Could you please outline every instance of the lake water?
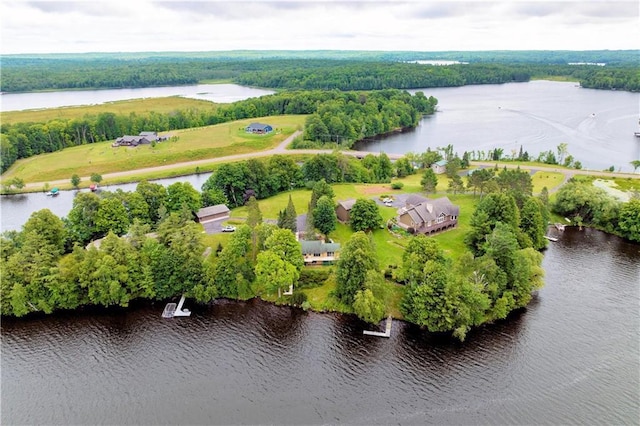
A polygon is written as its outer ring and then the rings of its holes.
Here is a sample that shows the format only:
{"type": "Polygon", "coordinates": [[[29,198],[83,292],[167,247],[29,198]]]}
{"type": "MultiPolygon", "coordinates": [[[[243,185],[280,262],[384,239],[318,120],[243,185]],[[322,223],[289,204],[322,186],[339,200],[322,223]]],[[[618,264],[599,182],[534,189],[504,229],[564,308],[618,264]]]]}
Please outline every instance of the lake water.
{"type": "Polygon", "coordinates": [[[433,149],[451,144],[460,156],[466,151],[488,151],[502,147],[505,157],[517,156],[521,147],[535,158],[541,152],[552,150],[555,154],[560,143],[568,144],[568,152],[587,169],[603,170],[613,166],[616,171],[633,172],[630,161],[640,159],[640,140],[633,133],[640,130],[638,123],[640,116],[640,93],[578,88],[575,83],[543,81],[494,85],[482,85],[447,88],[421,89],[427,95],[438,98],[438,112],[423,119],[416,129],[370,142],[357,144],[356,148],[375,152],[382,151],[389,153],[423,152],[429,147],[433,149]]]}
{"type": "Polygon", "coordinates": [[[0,110],[5,111],[13,111],[99,104],[110,102],[134,99],[176,96],[205,100],[218,103],[228,103],[275,93],[274,91],[248,87],[232,84],[199,84],[184,86],[126,89],[83,90],[71,91],[27,93],[3,93],[0,97],[0,110]]]}
{"type": "Polygon", "coordinates": [[[369,326],[348,315],[310,313],[253,300],[246,302],[217,301],[210,306],[185,305],[194,312],[190,318],[161,319],[164,303],[140,305],[132,308],[68,313],[19,320],[3,319],[1,326],[2,424],[116,424],[120,425],[163,424],[440,424],[571,424],[582,425],[637,424],[640,417],[639,313],[640,247],[597,231],[569,229],[545,252],[546,285],[525,310],[515,313],[506,320],[471,332],[465,344],[438,338],[402,322],[394,321],[389,340],[361,334],[369,326]]]}

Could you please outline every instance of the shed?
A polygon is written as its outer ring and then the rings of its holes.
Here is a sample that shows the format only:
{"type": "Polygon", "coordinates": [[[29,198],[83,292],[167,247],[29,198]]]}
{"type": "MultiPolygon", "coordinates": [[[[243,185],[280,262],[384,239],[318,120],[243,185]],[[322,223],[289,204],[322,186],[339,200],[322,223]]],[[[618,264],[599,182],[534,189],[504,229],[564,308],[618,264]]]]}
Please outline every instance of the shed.
{"type": "Polygon", "coordinates": [[[255,122],[248,125],[245,129],[246,133],[264,134],[272,132],[273,130],[272,126],[268,124],[258,123],[259,122],[255,122]]]}
{"type": "Polygon", "coordinates": [[[201,209],[196,213],[197,221],[202,224],[214,221],[228,218],[230,214],[230,210],[226,205],[222,204],[206,207],[201,209]]]}
{"type": "Polygon", "coordinates": [[[348,199],[350,200],[339,201],[336,210],[336,215],[339,221],[346,223],[350,220],[350,211],[357,200],[353,199],[348,199]]]}
{"type": "Polygon", "coordinates": [[[441,160],[437,162],[436,162],[431,165],[431,167],[435,174],[442,174],[446,172],[446,168],[447,162],[446,160],[441,160]]]}

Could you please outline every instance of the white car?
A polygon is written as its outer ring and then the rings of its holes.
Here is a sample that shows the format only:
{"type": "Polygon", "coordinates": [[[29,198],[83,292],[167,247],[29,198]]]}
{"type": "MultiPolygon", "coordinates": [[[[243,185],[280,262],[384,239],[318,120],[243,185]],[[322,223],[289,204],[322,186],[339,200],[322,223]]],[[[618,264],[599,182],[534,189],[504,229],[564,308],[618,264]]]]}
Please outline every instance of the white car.
{"type": "Polygon", "coordinates": [[[391,206],[393,205],[393,201],[389,199],[385,199],[383,202],[384,205],[387,206],[391,206]]]}
{"type": "Polygon", "coordinates": [[[222,227],[222,232],[233,232],[237,229],[236,228],[235,226],[227,225],[222,227]]]}

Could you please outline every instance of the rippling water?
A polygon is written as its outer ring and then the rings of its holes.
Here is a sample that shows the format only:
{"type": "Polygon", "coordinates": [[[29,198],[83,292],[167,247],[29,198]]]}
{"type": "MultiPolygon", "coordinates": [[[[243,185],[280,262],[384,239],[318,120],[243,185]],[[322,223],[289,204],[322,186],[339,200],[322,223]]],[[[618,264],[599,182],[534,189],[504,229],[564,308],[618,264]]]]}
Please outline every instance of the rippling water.
{"type": "Polygon", "coordinates": [[[472,332],[464,344],[430,335],[411,325],[395,320],[390,340],[362,335],[366,325],[349,315],[311,313],[252,300],[247,302],[218,301],[212,306],[190,306],[192,317],[169,320],[159,318],[164,304],[146,305],[129,308],[64,314],[21,320],[5,319],[2,323],[2,424],[488,424],[637,424],[640,417],[639,319],[640,247],[596,231],[569,229],[545,253],[546,284],[527,309],[513,314],[505,321],[472,332]]]}

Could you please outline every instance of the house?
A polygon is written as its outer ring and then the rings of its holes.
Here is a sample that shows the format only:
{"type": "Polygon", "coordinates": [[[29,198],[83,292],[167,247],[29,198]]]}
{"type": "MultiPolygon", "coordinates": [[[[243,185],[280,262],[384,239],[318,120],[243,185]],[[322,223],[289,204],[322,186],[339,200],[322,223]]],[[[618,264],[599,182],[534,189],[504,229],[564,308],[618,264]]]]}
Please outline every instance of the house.
{"type": "Polygon", "coordinates": [[[339,256],[340,244],[338,243],[326,243],[320,240],[314,241],[308,241],[304,240],[300,241],[305,265],[316,264],[327,264],[337,260],[339,256]]]}
{"type": "Polygon", "coordinates": [[[112,147],[127,146],[131,146],[135,147],[141,144],[149,144],[152,142],[143,136],[136,136],[126,135],[116,139],[116,141],[112,145],[112,147]]]}
{"type": "Polygon", "coordinates": [[[447,162],[446,160],[441,160],[432,164],[431,167],[435,174],[442,174],[446,172],[446,168],[447,162]]]}
{"type": "Polygon", "coordinates": [[[140,134],[136,136],[129,135],[125,135],[117,139],[112,145],[112,147],[127,146],[131,146],[135,147],[142,144],[149,144],[155,142],[167,140],[167,137],[158,136],[157,132],[143,131],[145,132],[140,132],[140,134]]]}
{"type": "MultiPolygon", "coordinates": [[[[399,210],[397,220],[399,226],[412,233],[429,234],[433,234],[448,229],[456,227],[457,225],[459,213],[459,206],[453,204],[446,196],[435,200],[427,199],[414,205],[410,204],[407,199],[407,205],[399,210]]],[[[416,197],[413,201],[419,201],[421,197],[416,197]]]]}
{"type": "Polygon", "coordinates": [[[356,199],[348,199],[350,200],[340,201],[339,200],[336,210],[337,219],[343,223],[348,223],[350,216],[350,212],[352,208],[356,201],[356,199]]]}
{"type": "Polygon", "coordinates": [[[272,126],[268,124],[259,123],[255,122],[246,127],[245,130],[247,133],[262,134],[266,134],[272,132],[273,130],[272,126]]]}
{"type": "Polygon", "coordinates": [[[201,208],[196,214],[196,218],[198,223],[204,224],[210,222],[224,219],[228,219],[230,215],[230,211],[228,207],[224,204],[219,204],[212,206],[201,208]]]}

